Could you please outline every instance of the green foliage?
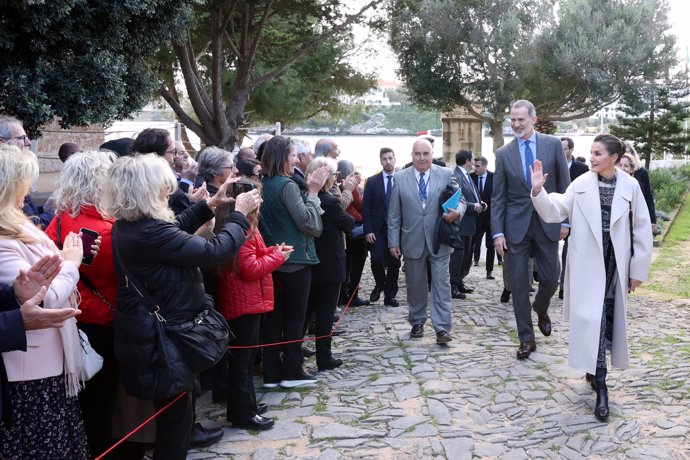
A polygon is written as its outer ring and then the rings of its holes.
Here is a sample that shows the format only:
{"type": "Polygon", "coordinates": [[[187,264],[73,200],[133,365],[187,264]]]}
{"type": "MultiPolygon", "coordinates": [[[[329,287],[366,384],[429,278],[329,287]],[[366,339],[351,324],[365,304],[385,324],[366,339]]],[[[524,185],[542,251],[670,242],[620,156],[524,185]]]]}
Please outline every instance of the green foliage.
{"type": "Polygon", "coordinates": [[[407,105],[394,106],[378,108],[376,112],[385,115],[385,121],[382,126],[389,129],[397,128],[401,128],[413,133],[422,130],[439,128],[441,124],[440,119],[440,112],[436,111],[430,111],[422,110],[413,106],[407,105]]]}
{"type": "Polygon", "coordinates": [[[147,60],[157,49],[172,38],[176,28],[185,25],[190,11],[189,2],[168,0],[132,1],[115,2],[103,0],[50,0],[52,1],[5,2],[0,20],[0,96],[0,110],[22,119],[27,133],[33,137],[40,135],[38,127],[58,116],[62,127],[95,123],[107,124],[115,120],[125,118],[148,102],[155,88],[156,81],[147,60]]]}
{"type": "Polygon", "coordinates": [[[651,160],[672,156],[684,155],[690,138],[683,128],[684,120],[690,116],[690,104],[686,99],[690,92],[685,72],[672,77],[656,80],[635,82],[630,84],[624,92],[619,109],[629,117],[618,119],[618,125],[611,126],[611,132],[620,137],[634,142],[638,145],[637,149],[648,166],[651,160]]]}
{"type": "Polygon", "coordinates": [[[670,33],[665,0],[561,0],[556,13],[553,0],[528,0],[516,3],[506,0],[391,0],[391,23],[390,43],[400,62],[400,75],[410,91],[414,102],[424,107],[446,111],[460,105],[478,119],[491,124],[495,147],[504,144],[500,127],[511,101],[525,97],[534,103],[541,118],[563,121],[585,117],[618,98],[620,92],[634,77],[658,77],[674,63],[674,38],[670,33]]]}
{"type": "Polygon", "coordinates": [[[682,201],[688,189],[688,185],[690,182],[690,165],[686,165],[679,168],[658,168],[650,172],[650,181],[654,198],[656,210],[657,209],[667,213],[671,213],[682,201]]]}

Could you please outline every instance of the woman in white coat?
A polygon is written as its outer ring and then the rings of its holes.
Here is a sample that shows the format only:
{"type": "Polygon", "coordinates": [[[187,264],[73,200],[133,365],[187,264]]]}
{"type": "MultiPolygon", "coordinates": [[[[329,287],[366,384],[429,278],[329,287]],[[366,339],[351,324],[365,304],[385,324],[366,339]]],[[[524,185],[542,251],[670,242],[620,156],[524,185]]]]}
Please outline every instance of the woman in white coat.
{"type": "Polygon", "coordinates": [[[541,162],[536,159],[532,173],[532,201],[540,217],[547,222],[560,222],[568,217],[571,227],[564,285],[564,309],[566,320],[570,320],[569,365],[587,373],[587,379],[596,391],[595,418],[605,422],[609,414],[606,380],[606,349],[611,349],[611,365],[625,370],[629,364],[626,323],[626,307],[628,292],[633,291],[646,279],[651,261],[652,241],[650,218],[643,194],[636,180],[616,167],[625,151],[625,145],[615,136],[603,133],[595,138],[591,148],[591,170],[574,180],[564,194],[548,193],[542,189],[549,176],[543,173],[541,162]]]}

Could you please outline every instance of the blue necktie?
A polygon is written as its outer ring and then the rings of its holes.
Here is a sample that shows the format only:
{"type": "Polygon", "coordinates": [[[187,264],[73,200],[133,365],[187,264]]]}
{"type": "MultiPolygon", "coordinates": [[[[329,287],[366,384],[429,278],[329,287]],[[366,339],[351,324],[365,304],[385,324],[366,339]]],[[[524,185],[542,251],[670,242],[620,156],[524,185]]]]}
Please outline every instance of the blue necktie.
{"type": "Polygon", "coordinates": [[[420,199],[423,203],[426,202],[427,196],[427,184],[425,181],[424,176],[424,172],[420,173],[419,184],[419,195],[420,199]]]}
{"type": "Polygon", "coordinates": [[[388,206],[390,201],[392,189],[392,175],[387,175],[386,177],[387,181],[385,194],[386,204],[388,206]]]}
{"type": "Polygon", "coordinates": [[[529,145],[529,141],[525,141],[525,177],[528,185],[531,189],[531,177],[530,166],[533,166],[534,159],[533,154],[531,150],[529,145]]]}

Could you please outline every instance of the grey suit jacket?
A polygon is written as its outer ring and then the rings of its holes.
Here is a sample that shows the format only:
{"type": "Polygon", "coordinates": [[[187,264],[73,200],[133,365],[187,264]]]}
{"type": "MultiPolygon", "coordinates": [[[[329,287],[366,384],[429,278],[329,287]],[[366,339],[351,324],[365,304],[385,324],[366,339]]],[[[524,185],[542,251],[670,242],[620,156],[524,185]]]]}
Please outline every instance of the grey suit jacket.
{"type": "Polygon", "coordinates": [[[473,236],[476,232],[477,214],[475,211],[474,206],[477,202],[477,198],[474,193],[475,189],[470,179],[466,178],[466,177],[457,165],[453,172],[454,176],[461,187],[463,196],[465,199],[467,206],[466,211],[459,225],[460,236],[473,236]]]}
{"type": "MultiPolygon", "coordinates": [[[[528,229],[534,210],[530,196],[531,190],[527,183],[521,161],[517,138],[496,151],[496,163],[491,204],[491,225],[493,234],[503,233],[508,243],[515,243],[523,240],[528,229]]],[[[542,162],[544,172],[548,174],[547,180],[544,187],[548,193],[564,193],[570,182],[568,167],[560,139],[554,136],[537,133],[536,146],[536,158],[542,162]]],[[[542,226],[547,237],[553,241],[558,241],[560,234],[560,224],[548,224],[540,219],[542,226]]]]}
{"type": "MultiPolygon", "coordinates": [[[[395,173],[389,209],[388,222],[388,248],[400,247],[402,252],[403,256],[415,259],[423,256],[425,245],[431,253],[434,247],[435,225],[441,213],[440,195],[447,185],[454,182],[452,171],[448,168],[432,165],[428,186],[426,207],[423,208],[419,195],[414,166],[395,173]]],[[[452,247],[442,244],[436,256],[449,255],[452,251],[452,247]]]]}

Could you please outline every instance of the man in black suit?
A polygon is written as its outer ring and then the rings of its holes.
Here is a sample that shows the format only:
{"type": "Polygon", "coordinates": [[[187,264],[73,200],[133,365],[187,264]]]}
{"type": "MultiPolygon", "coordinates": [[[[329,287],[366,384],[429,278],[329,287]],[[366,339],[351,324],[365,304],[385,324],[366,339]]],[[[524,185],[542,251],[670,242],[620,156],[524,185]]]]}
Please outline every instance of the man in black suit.
{"type": "Polygon", "coordinates": [[[491,196],[493,188],[493,172],[487,171],[488,160],[482,156],[474,158],[474,172],[470,173],[470,177],[474,184],[478,192],[481,203],[486,203],[485,211],[477,216],[476,231],[472,241],[473,253],[475,265],[477,265],[480,256],[482,239],[485,239],[486,255],[486,279],[494,279],[492,274],[494,263],[494,258],[495,250],[492,237],[490,212],[491,206],[491,196]]]}
{"type": "Polygon", "coordinates": [[[473,155],[471,151],[463,149],[457,152],[455,157],[456,167],[453,172],[456,180],[460,186],[467,206],[465,213],[459,224],[459,234],[463,242],[463,249],[455,249],[451,255],[449,263],[449,270],[451,286],[451,294],[453,298],[465,298],[465,293],[472,293],[473,289],[464,286],[464,278],[469,272],[472,259],[472,238],[476,232],[478,216],[485,210],[474,184],[469,175],[473,168],[473,155]]]}
{"type": "MultiPolygon", "coordinates": [[[[577,161],[573,155],[574,149],[574,143],[572,139],[568,137],[561,137],[562,148],[566,157],[571,182],[581,175],[589,171],[588,166],[584,163],[577,161]]],[[[564,240],[561,257],[561,272],[559,280],[559,299],[563,299],[563,286],[564,280],[568,246],[568,235],[564,240]]]]}
{"type": "Polygon", "coordinates": [[[398,288],[398,280],[400,265],[400,260],[392,256],[388,249],[387,224],[389,203],[393,185],[393,177],[395,170],[396,157],[392,149],[383,147],[380,151],[380,161],[383,171],[368,178],[364,190],[362,206],[363,230],[366,239],[370,247],[371,257],[371,268],[376,284],[370,296],[370,301],[375,302],[379,300],[381,292],[384,292],[384,305],[396,307],[400,304],[396,299],[398,288]]]}

